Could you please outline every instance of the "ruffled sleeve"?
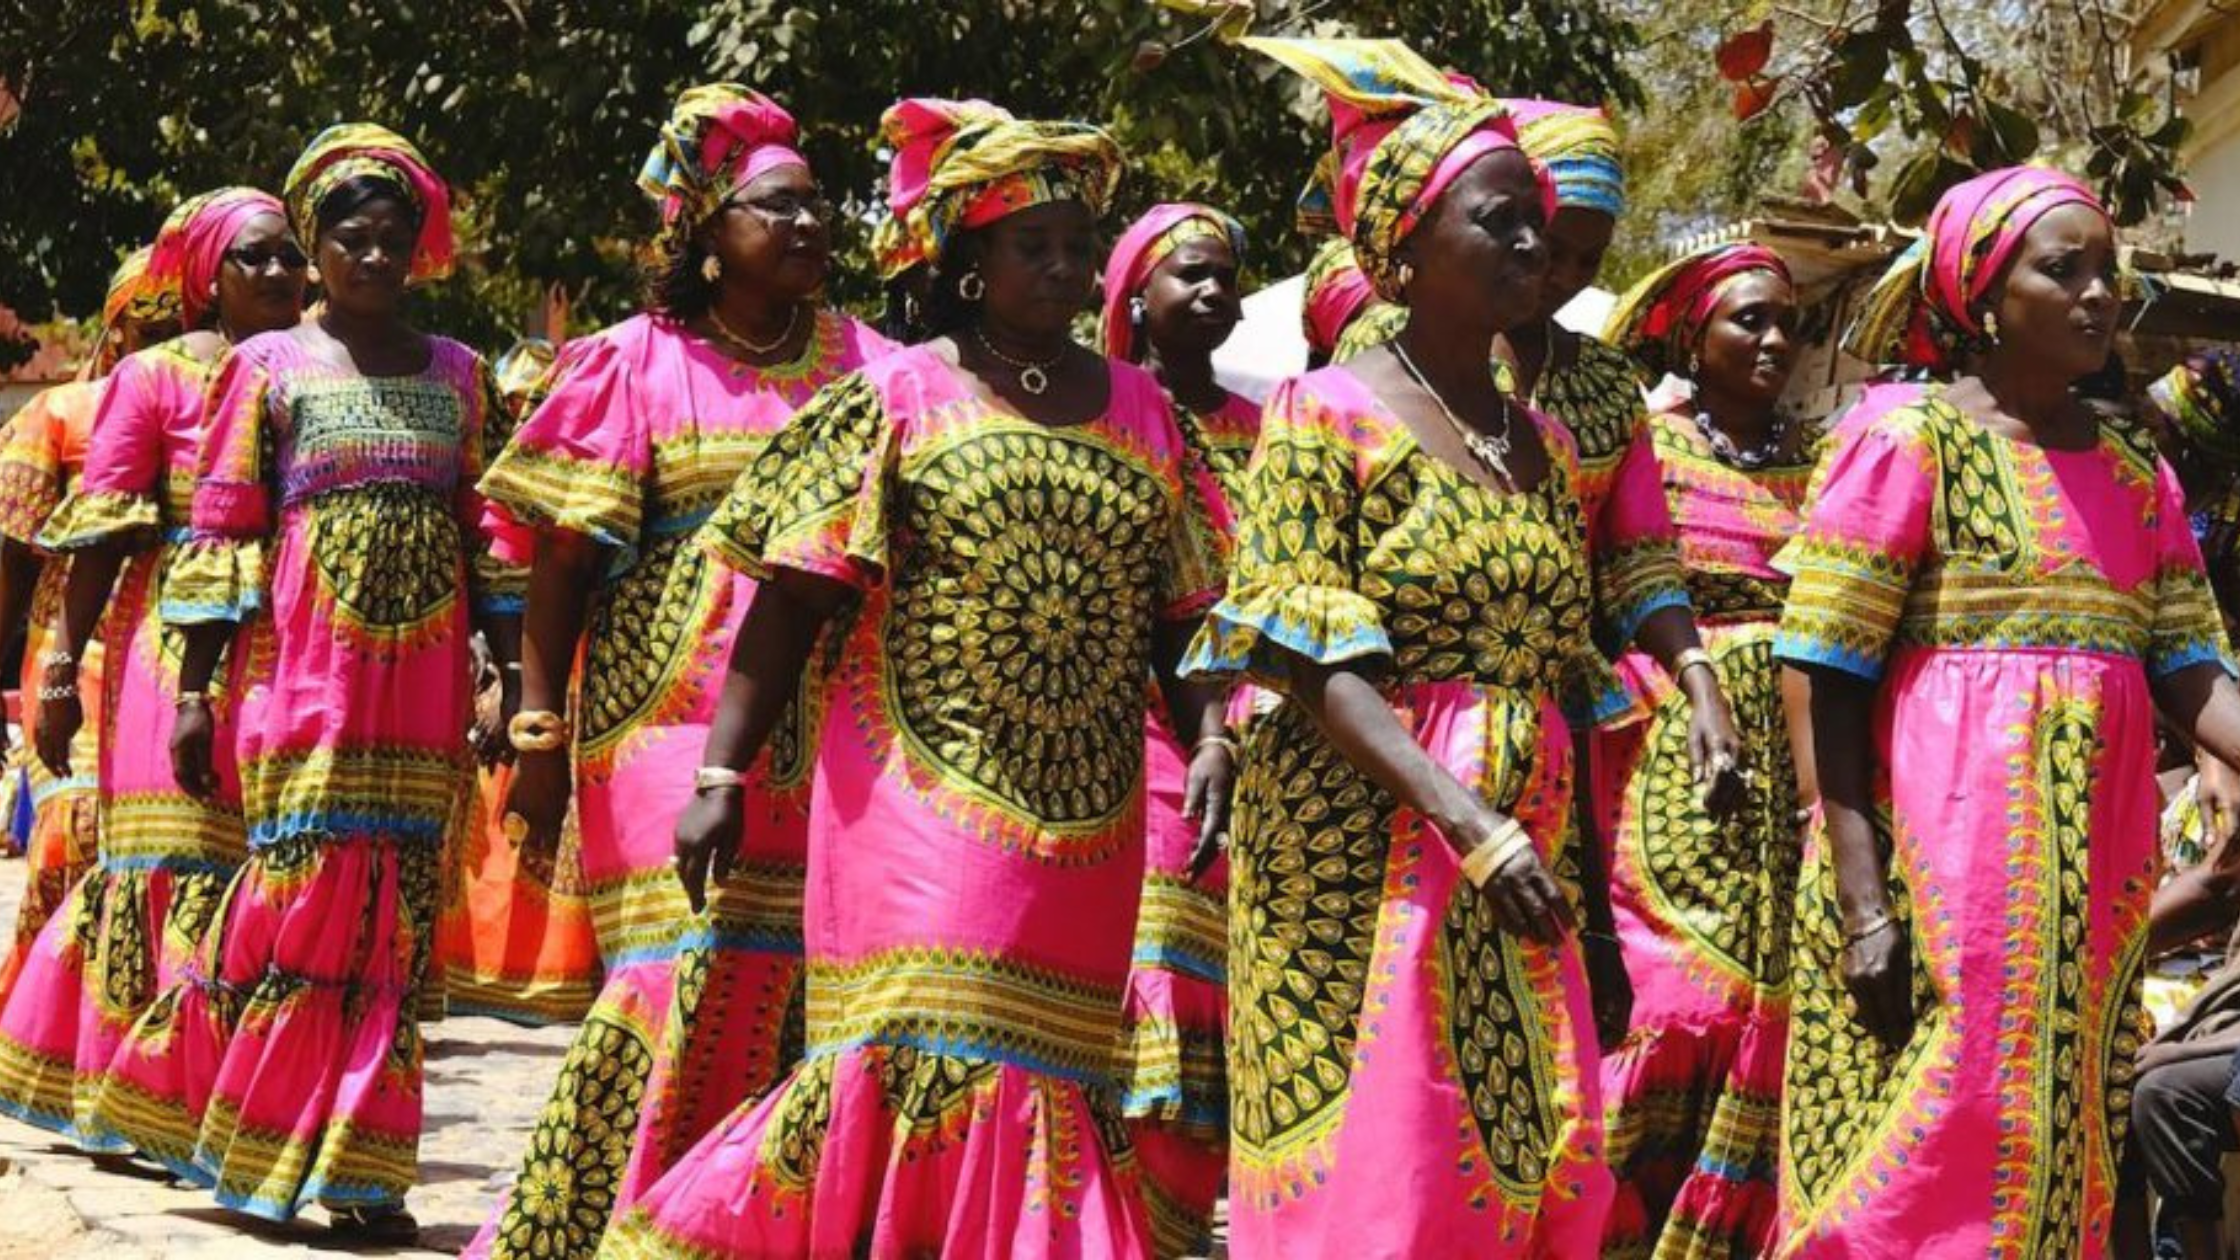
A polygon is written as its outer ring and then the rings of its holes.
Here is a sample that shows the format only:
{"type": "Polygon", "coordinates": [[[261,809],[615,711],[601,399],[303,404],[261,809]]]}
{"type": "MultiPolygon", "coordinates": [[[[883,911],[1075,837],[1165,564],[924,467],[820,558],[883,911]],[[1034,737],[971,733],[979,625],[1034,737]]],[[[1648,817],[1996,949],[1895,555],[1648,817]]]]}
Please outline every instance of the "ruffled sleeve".
{"type": "Polygon", "coordinates": [[[507,445],[513,430],[513,414],[504,402],[488,362],[478,355],[473,357],[469,384],[470,428],[463,438],[456,511],[468,549],[470,596],[474,609],[484,614],[520,614],[525,604],[527,584],[526,564],[499,553],[481,487],[485,471],[507,445]]]}
{"type": "Polygon", "coordinates": [[[899,467],[899,436],[878,385],[861,371],[838,379],[818,392],[768,444],[738,480],[701,532],[702,545],[723,565],[761,580],[782,568],[813,573],[865,590],[880,582],[888,567],[891,500],[899,467]]]}
{"type": "Polygon", "coordinates": [[[153,543],[163,522],[160,496],[165,468],[166,404],[177,405],[178,392],[167,398],[155,366],[144,355],[125,357],[107,379],[95,414],[84,470],[78,487],[56,510],[39,535],[40,545],[55,551],[80,549],[119,539],[153,543]]]}
{"type": "Polygon", "coordinates": [[[1596,641],[1607,655],[1615,655],[1631,644],[1642,623],[1661,609],[1690,606],[1680,561],[1678,533],[1669,510],[1652,439],[1645,424],[1637,426],[1622,455],[1609,488],[1587,521],[1596,615],[1596,641]]]}
{"type": "Polygon", "coordinates": [[[1286,689],[1295,657],[1327,665],[1392,655],[1392,646],[1377,605],[1359,592],[1356,564],[1361,498],[1357,451],[1344,419],[1296,379],[1284,383],[1269,401],[1239,524],[1234,570],[1226,597],[1211,611],[1182,664],[1185,674],[1241,674],[1271,688],[1286,689]]]}
{"type": "Polygon", "coordinates": [[[2157,460],[2157,568],[2154,583],[2155,604],[2145,662],[2152,677],[2160,677],[2198,664],[2215,663],[2231,675],[2237,672],[2220,613],[2185,511],[2183,492],[2169,466],[2157,460]]]}
{"type": "Polygon", "coordinates": [[[1927,558],[1938,473],[1935,455],[1919,433],[1917,418],[1909,411],[1892,414],[1857,434],[1830,457],[1801,533],[1782,549],[1773,564],[1793,578],[1774,648],[1777,658],[1797,665],[1833,668],[1869,681],[1879,680],[1914,580],[1927,558]]]}
{"type": "Polygon", "coordinates": [[[599,335],[570,342],[522,411],[525,418],[497,455],[480,481],[498,554],[507,560],[526,564],[532,557],[536,529],[556,529],[581,535],[615,551],[612,572],[626,571],[636,560],[643,520],[645,475],[651,464],[649,429],[634,390],[635,372],[610,335],[599,335]]]}
{"type": "Polygon", "coordinates": [[[164,622],[179,625],[245,621],[265,604],[265,551],[273,526],[272,410],[277,387],[272,367],[262,355],[247,347],[228,354],[215,371],[205,400],[203,434],[191,507],[190,535],[174,555],[159,610],[164,622]]]}
{"type": "Polygon", "coordinates": [[[0,535],[27,545],[37,540],[64,497],[65,475],[63,464],[64,420],[55,406],[56,388],[38,394],[0,430],[0,535]]]}

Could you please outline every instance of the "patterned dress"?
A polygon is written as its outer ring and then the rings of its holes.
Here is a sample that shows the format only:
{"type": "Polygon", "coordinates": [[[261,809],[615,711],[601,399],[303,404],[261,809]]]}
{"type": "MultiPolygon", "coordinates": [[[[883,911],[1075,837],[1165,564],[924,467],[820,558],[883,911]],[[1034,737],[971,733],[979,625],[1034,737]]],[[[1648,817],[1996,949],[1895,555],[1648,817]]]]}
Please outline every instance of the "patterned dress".
{"type": "MultiPolygon", "coordinates": [[[[1232,828],[1230,941],[1231,1249],[1238,1257],[1585,1256],[1598,1244],[1612,1186],[1602,1160],[1598,1055],[1582,958],[1573,938],[1548,947],[1500,930],[1490,900],[1463,879],[1449,843],[1335,750],[1299,705],[1285,703],[1250,726],[1232,828]]],[[[1572,739],[1557,698],[1591,648],[1592,590],[1576,457],[1563,427],[1528,410],[1550,455],[1550,471],[1531,492],[1496,495],[1420,449],[1409,431],[1343,366],[1287,381],[1270,400],[1241,525],[1233,592],[1209,618],[1187,668],[1235,674],[1283,691],[1291,661],[1383,663],[1377,676],[1400,721],[1449,772],[1527,828],[1552,870],[1572,881],[1572,739]]]]}
{"type": "Polygon", "coordinates": [[[2098,1256],[2106,1251],[2134,1057],[2146,1034],[2140,992],[2148,906],[2158,862],[2151,678],[2228,656],[2175,480],[2138,429],[2106,421],[2092,450],[2052,451],[1989,433],[1932,390],[1860,430],[1831,458],[1804,530],[1779,559],[1794,580],[1774,652],[1782,660],[1875,683],[1872,735],[1878,826],[1888,847],[1893,904],[1912,941],[1915,1032],[1893,1052],[1859,1024],[1836,967],[1843,936],[1832,867],[1820,843],[1809,844],[1800,880],[1781,1145],[1778,1255],[1825,1257],[2098,1256]]]}
{"type": "Polygon", "coordinates": [[[1629,652],[1618,666],[1647,721],[1598,734],[1597,755],[1621,790],[1614,804],[1612,903],[1635,998],[1632,1035],[1603,1064],[1610,1162],[1620,1185],[1603,1256],[1720,1257],[1761,1254],[1773,1227],[1776,1125],[1789,994],[1789,934],[1798,859],[1796,778],[1772,645],[1788,583],[1771,561],[1798,529],[1814,445],[1795,463],[1745,471],[1718,459],[1688,413],[1655,416],[1651,431],[1699,629],[1712,655],[1755,777],[1737,815],[1715,822],[1700,808],[1688,748],[1690,711],[1686,698],[1645,652],[1629,652]]]}
{"type": "Polygon", "coordinates": [[[1115,363],[1107,412],[1076,427],[1052,428],[1019,417],[925,347],[894,353],[819,394],[718,513],[706,535],[723,563],[753,574],[786,567],[832,577],[862,590],[829,682],[813,792],[808,873],[808,1054],[778,1090],[739,1112],[687,1154],[608,1237],[608,1255],[971,1255],[1083,1260],[1148,1256],[1152,1245],[1115,1085],[1119,1028],[1144,864],[1143,705],[1154,619],[1193,619],[1217,596],[1225,527],[1215,490],[1184,444],[1157,383],[1139,368],[1115,363]]]}
{"type": "Polygon", "coordinates": [[[178,543],[184,540],[210,366],[175,340],[123,359],[108,379],[82,481],[41,532],[42,544],[60,553],[102,544],[138,546],[119,578],[103,622],[105,671],[99,707],[121,738],[104,739],[99,758],[100,859],[41,942],[17,992],[0,1009],[0,1108],[66,1135],[88,1149],[116,1149],[124,1143],[91,1127],[92,1109],[119,1043],[158,992],[175,984],[216,916],[221,896],[245,855],[246,842],[226,694],[220,688],[213,707],[220,719],[213,760],[220,787],[212,800],[199,800],[178,788],[169,757],[182,639],[157,617],[178,543]]]}
{"type": "Polygon", "coordinates": [[[592,1255],[609,1221],[709,1128],[782,1077],[800,1052],[802,889],[808,821],[808,709],[796,712],[747,789],[748,846],[733,876],[695,920],[670,862],[676,818],[689,801],[737,631],[755,582],[717,563],[691,539],[742,473],[815,390],[890,348],[863,324],[827,311],[798,362],[762,370],[743,366],[665,317],[640,316],[567,346],[549,391],[484,478],[483,493],[505,521],[501,549],[526,561],[538,526],[570,530],[602,543],[614,557],[592,608],[574,694],[577,835],[608,976],[532,1136],[517,1189],[469,1253],[544,1258],[592,1255]]]}
{"type": "MultiPolygon", "coordinates": [[[[1183,816],[1189,755],[1172,733],[1162,698],[1154,687],[1146,743],[1147,868],[1122,1028],[1123,1107],[1139,1159],[1156,1252],[1161,1258],[1201,1253],[1206,1245],[1227,1163],[1227,1089],[1225,1074],[1227,891],[1227,862],[1218,859],[1200,879],[1191,881],[1189,865],[1200,827],[1183,816]]],[[[1213,474],[1227,505],[1237,503],[1260,423],[1260,406],[1231,393],[1221,407],[1203,414],[1177,409],[1185,437],[1213,474]]]]}
{"type": "MultiPolygon", "coordinates": [[[[19,761],[33,816],[23,847],[28,870],[23,898],[5,956],[0,958],[0,1004],[8,999],[37,937],[96,859],[97,816],[96,781],[101,723],[102,662],[99,636],[89,642],[77,676],[85,720],[70,750],[71,776],[58,780],[42,766],[29,743],[44,673],[40,658],[54,646],[53,633],[68,567],[49,558],[33,591],[27,621],[18,695],[23,707],[23,740],[13,752],[9,775],[19,761]]],[[[73,487],[82,467],[105,381],[63,383],[36,395],[0,432],[0,535],[31,546],[73,487]]],[[[8,1083],[22,1068],[0,1060],[0,1090],[14,1093],[8,1083]]]]}
{"type": "Polygon", "coordinates": [[[501,414],[485,364],[464,345],[432,337],[430,364],[416,375],[363,378],[315,356],[293,330],[250,337],[223,362],[211,387],[191,527],[162,595],[165,622],[240,624],[232,667],[243,805],[251,851],[185,981],[162,993],[130,1033],[96,1106],[96,1121],[241,1212],[283,1220],[313,1201],[330,1206],[397,1205],[414,1182],[422,1108],[422,1045],[415,1009],[430,951],[441,849],[463,824],[472,792],[467,642],[470,599],[500,599],[501,572],[480,544],[477,477],[501,414]]]}

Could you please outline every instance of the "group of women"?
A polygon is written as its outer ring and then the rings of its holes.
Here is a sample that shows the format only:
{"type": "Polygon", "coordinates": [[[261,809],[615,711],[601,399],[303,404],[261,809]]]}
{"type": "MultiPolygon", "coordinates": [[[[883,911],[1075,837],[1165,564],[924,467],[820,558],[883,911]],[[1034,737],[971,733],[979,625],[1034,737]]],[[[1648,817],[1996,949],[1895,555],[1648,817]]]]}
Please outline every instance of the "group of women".
{"type": "Polygon", "coordinates": [[[1244,231],[1214,207],[1160,204],[1101,248],[1124,156],[1095,126],[1021,119],[984,101],[901,100],[881,120],[891,164],[876,257],[894,304],[881,330],[825,306],[831,209],[778,102],[731,83],[681,96],[638,180],[659,211],[643,313],[567,345],[516,409],[475,354],[406,322],[404,293],[450,266],[446,189],[409,142],[366,123],[323,132],[273,196],[231,188],[182,205],[125,291],[185,331],[119,361],[84,420],[18,418],[5,454],[3,613],[42,556],[35,747],[53,783],[94,764],[98,845],[0,994],[0,1108],[98,1151],[155,1161],[241,1211],[282,1220],[315,1203],[356,1236],[406,1238],[422,1102],[419,1025],[445,848],[477,822],[476,755],[512,759],[499,811],[525,875],[579,867],[606,972],[506,1196],[469,1252],[489,1256],[1182,1256],[1201,1248],[1223,1192],[1237,1256],[1940,1256],[2102,1254],[2111,1246],[2152,883],[2156,709],[2210,762],[2240,765],[2240,695],[2183,494],[2145,426],[2071,391],[2109,358],[2120,297],[2111,222],[2083,184],[2040,167],[1992,171],[1949,192],[1852,340],[1863,358],[1908,369],[1826,427],[1779,409],[1799,347],[1798,294],[1779,256],[1745,243],[1683,257],[1628,292],[1599,340],[1553,319],[1594,278],[1625,205],[1615,132],[1599,110],[1498,98],[1390,41],[1243,40],[1327,93],[1335,130],[1311,203],[1328,231],[1302,314],[1318,365],[1252,405],[1217,383],[1210,358],[1238,321],[1244,231]],[[502,681],[501,729],[473,746],[468,638],[479,632],[502,681]],[[1102,269],[1101,346],[1074,341],[1102,269]]]}

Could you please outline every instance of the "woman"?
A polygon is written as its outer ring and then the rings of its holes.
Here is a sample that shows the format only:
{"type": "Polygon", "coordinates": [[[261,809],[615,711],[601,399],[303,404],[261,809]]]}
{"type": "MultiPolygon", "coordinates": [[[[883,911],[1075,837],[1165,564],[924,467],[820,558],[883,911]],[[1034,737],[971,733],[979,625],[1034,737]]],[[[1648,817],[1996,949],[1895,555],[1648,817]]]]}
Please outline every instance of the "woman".
{"type": "Polygon", "coordinates": [[[772,437],[816,390],[890,348],[865,326],[815,302],[831,268],[825,203],[796,142],[796,123],[775,101],[732,83],[684,92],[640,181],[663,215],[646,313],[567,346],[552,388],[484,478],[484,495],[507,523],[509,552],[532,561],[522,664],[522,722],[546,721],[561,738],[521,742],[508,807],[524,832],[524,861],[549,868],[574,784],[584,878],[592,891],[608,976],[533,1135],[516,1191],[482,1244],[493,1256],[590,1256],[609,1218],[736,1105],[774,1085],[797,1054],[811,706],[793,712],[783,736],[741,786],[751,823],[745,847],[722,858],[730,877],[697,922],[669,859],[675,820],[691,798],[730,649],[756,588],[693,545],[692,535],[772,437]]]}
{"type": "MultiPolygon", "coordinates": [[[[291,234],[280,200],[258,190],[234,186],[196,197],[175,210],[157,239],[152,267],[178,286],[186,335],[123,358],[107,381],[80,484],[40,531],[41,546],[72,558],[55,634],[62,658],[86,656],[100,625],[105,672],[98,706],[115,735],[99,741],[100,863],[79,885],[0,1014],[0,1108],[95,1150],[122,1145],[92,1125],[92,1109],[120,1040],[159,991],[174,984],[217,913],[218,902],[246,850],[237,777],[230,756],[220,758],[218,791],[203,799],[179,788],[166,755],[177,698],[180,637],[156,618],[184,531],[211,367],[231,344],[299,320],[307,258],[291,234]]],[[[86,723],[74,672],[52,666],[37,729],[43,760],[66,775],[71,744],[86,723]]]]}
{"type": "MultiPolygon", "coordinates": [[[[724,781],[763,747],[798,683],[816,637],[844,606],[818,758],[808,854],[808,1057],[782,1086],[711,1133],[654,1187],[607,1241],[608,1254],[1148,1256],[1152,1245],[1115,1092],[1115,1058],[1143,859],[1143,686],[1157,658],[1163,680],[1219,579],[1219,496],[1193,461],[1154,378],[1073,344],[1068,333],[1095,283],[1095,220],[1119,175],[1120,153],[1102,131],[1076,124],[1023,121],[945,102],[902,101],[882,121],[896,160],[888,198],[930,265],[932,341],[888,356],[821,392],[735,489],[704,535],[719,560],[764,580],[736,647],[699,794],[678,825],[678,855],[689,888],[743,828],[742,794],[724,781]]],[[[1193,749],[1188,798],[1206,843],[1222,828],[1229,763],[1218,691],[1173,682],[1168,706],[1193,749]]]]}
{"type": "MultiPolygon", "coordinates": [[[[102,331],[80,378],[40,392],[0,430],[0,639],[24,635],[19,695],[28,728],[43,692],[79,689],[97,696],[101,688],[101,651],[97,642],[78,654],[62,653],[52,637],[68,566],[50,563],[34,542],[79,476],[107,377],[120,357],[177,333],[178,289],[148,275],[148,247],[128,254],[112,277],[104,302],[102,331]]],[[[0,965],[0,1006],[11,996],[37,936],[97,858],[96,768],[100,720],[84,724],[61,760],[65,770],[58,776],[27,747],[11,754],[6,772],[12,778],[19,758],[31,815],[22,848],[28,870],[14,931],[0,965]]],[[[0,1083],[33,1068],[12,1066],[0,1057],[0,1083]]],[[[0,723],[0,752],[6,752],[6,723],[0,723]]]]}
{"type": "Polygon", "coordinates": [[[1589,1254],[1599,1242],[1608,1198],[1589,985],[1624,987],[1615,951],[1583,955],[1573,928],[1579,896],[1597,925],[1610,922],[1592,855],[1570,843],[1571,739],[1556,697],[1590,647],[1591,583],[1576,460],[1562,428],[1497,391],[1485,357],[1495,333],[1533,311],[1547,265],[1542,236],[1552,197],[1498,103],[1457,85],[1395,41],[1248,40],[1328,93],[1336,125],[1338,215],[1379,298],[1418,313],[1393,342],[1284,384],[1270,400],[1242,520],[1234,584],[1191,652],[1186,669],[1253,678],[1286,698],[1251,727],[1237,802],[1231,914],[1231,1249],[1238,1257],[1589,1254]]]}
{"type": "Polygon", "coordinates": [[[1387,329],[1366,344],[1375,344],[1389,334],[1389,326],[1379,320],[1380,313],[1398,308],[1375,302],[1373,291],[1354,258],[1351,242],[1337,236],[1320,245],[1311,259],[1303,277],[1302,326],[1308,350],[1309,370],[1350,357],[1357,348],[1354,332],[1365,321],[1387,329]]]}
{"type": "Polygon", "coordinates": [[[325,297],[315,319],[244,340],[222,363],[210,388],[191,511],[193,533],[174,559],[160,614],[185,633],[171,757],[182,789],[209,799],[221,784],[211,688],[227,645],[249,853],[187,978],[161,995],[130,1033],[95,1108],[95,1121],[241,1212],[281,1221],[317,1201],[340,1230],[381,1242],[416,1232],[402,1199],[413,1181],[422,1106],[422,1048],[414,1009],[431,946],[440,849],[467,817],[471,792],[469,607],[507,660],[516,635],[493,617],[503,575],[479,542],[476,478],[503,423],[486,365],[464,345],[418,332],[405,319],[406,287],[447,275],[452,255],[448,192],[408,141],[362,122],[322,131],[290,170],[283,195],[297,231],[310,241],[325,297]]]}
{"type": "Polygon", "coordinates": [[[1804,529],[1779,558],[1793,579],[1774,654],[1811,677],[1810,747],[1823,817],[1801,874],[1780,1160],[1779,1254],[1814,1256],[2100,1255],[2109,1246],[2115,1153],[2124,1145],[2133,1060],[2144,1034],[2139,985],[2155,869],[2154,705],[2219,761],[2240,764],[2240,701],[2225,675],[2229,656],[2177,485],[2144,430],[2081,402],[2066,385],[2105,363],[2120,313],[2114,228],[2089,189],[2054,170],[2017,166],[1973,178],[1944,194],[1902,282],[1917,294],[1905,337],[1907,362],[1948,380],[1856,431],[1830,459],[1804,529]]]}
{"type": "Polygon", "coordinates": [[[1634,996],[1633,1033],[1603,1065],[1609,1156],[1619,1193],[1602,1250],[1604,1256],[1723,1257],[1763,1253],[1774,1221],[1776,1127],[1788,998],[1789,920],[1794,908],[1798,795],[1772,644],[1787,583],[1771,559],[1794,533],[1816,451],[1813,430],[1787,421],[1776,409],[1795,362],[1798,301],[1784,261],[1760,245],[1713,246],[1658,270],[1618,301],[1607,336],[1655,377],[1676,374],[1690,386],[1686,397],[1651,419],[1650,434],[1696,616],[1725,695],[1731,698],[1753,775],[1734,812],[1715,819],[1700,801],[1688,755],[1689,708],[1667,674],[1641,651],[1628,652],[1618,668],[1646,721],[1602,733],[1595,746],[1606,781],[1620,786],[1611,813],[1613,907],[1634,996]]]}
{"type": "MultiPolygon", "coordinates": [[[[1142,1186],[1159,1256],[1199,1255],[1207,1246],[1226,1161],[1227,1091],[1224,1071],[1227,870],[1219,864],[1197,868],[1199,826],[1185,814],[1187,753],[1153,705],[1148,721],[1145,757],[1147,866],[1121,1036],[1122,1103],[1143,1172],[1142,1186]]],[[[1154,207],[1121,235],[1105,267],[1102,324],[1106,356],[1147,366],[1173,399],[1185,439],[1213,472],[1227,509],[1240,501],[1245,469],[1259,432],[1260,408],[1215,383],[1211,356],[1242,318],[1237,280],[1244,249],[1243,230],[1231,217],[1203,205],[1169,204],[1154,207]]]]}

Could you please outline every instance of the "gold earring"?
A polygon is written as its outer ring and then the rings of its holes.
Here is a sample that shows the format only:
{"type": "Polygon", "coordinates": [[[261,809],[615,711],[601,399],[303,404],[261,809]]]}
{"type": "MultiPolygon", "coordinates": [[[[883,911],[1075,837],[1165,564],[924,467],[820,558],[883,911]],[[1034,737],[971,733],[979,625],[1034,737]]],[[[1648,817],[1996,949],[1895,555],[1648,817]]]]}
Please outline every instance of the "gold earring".
{"type": "Polygon", "coordinates": [[[957,284],[957,292],[962,299],[969,302],[978,302],[985,296],[985,283],[975,267],[960,278],[957,284]]]}
{"type": "Polygon", "coordinates": [[[700,268],[700,273],[704,281],[710,284],[718,282],[722,273],[722,266],[719,258],[712,254],[708,254],[704,259],[700,268]]]}
{"type": "Polygon", "coordinates": [[[1411,263],[1402,262],[1399,266],[1396,273],[1397,286],[1403,291],[1411,285],[1415,276],[1415,270],[1411,263]]]}
{"type": "Polygon", "coordinates": [[[1999,343],[2000,337],[1998,321],[1995,312],[1986,312],[1983,323],[1985,336],[1995,346],[1999,343]]]}

